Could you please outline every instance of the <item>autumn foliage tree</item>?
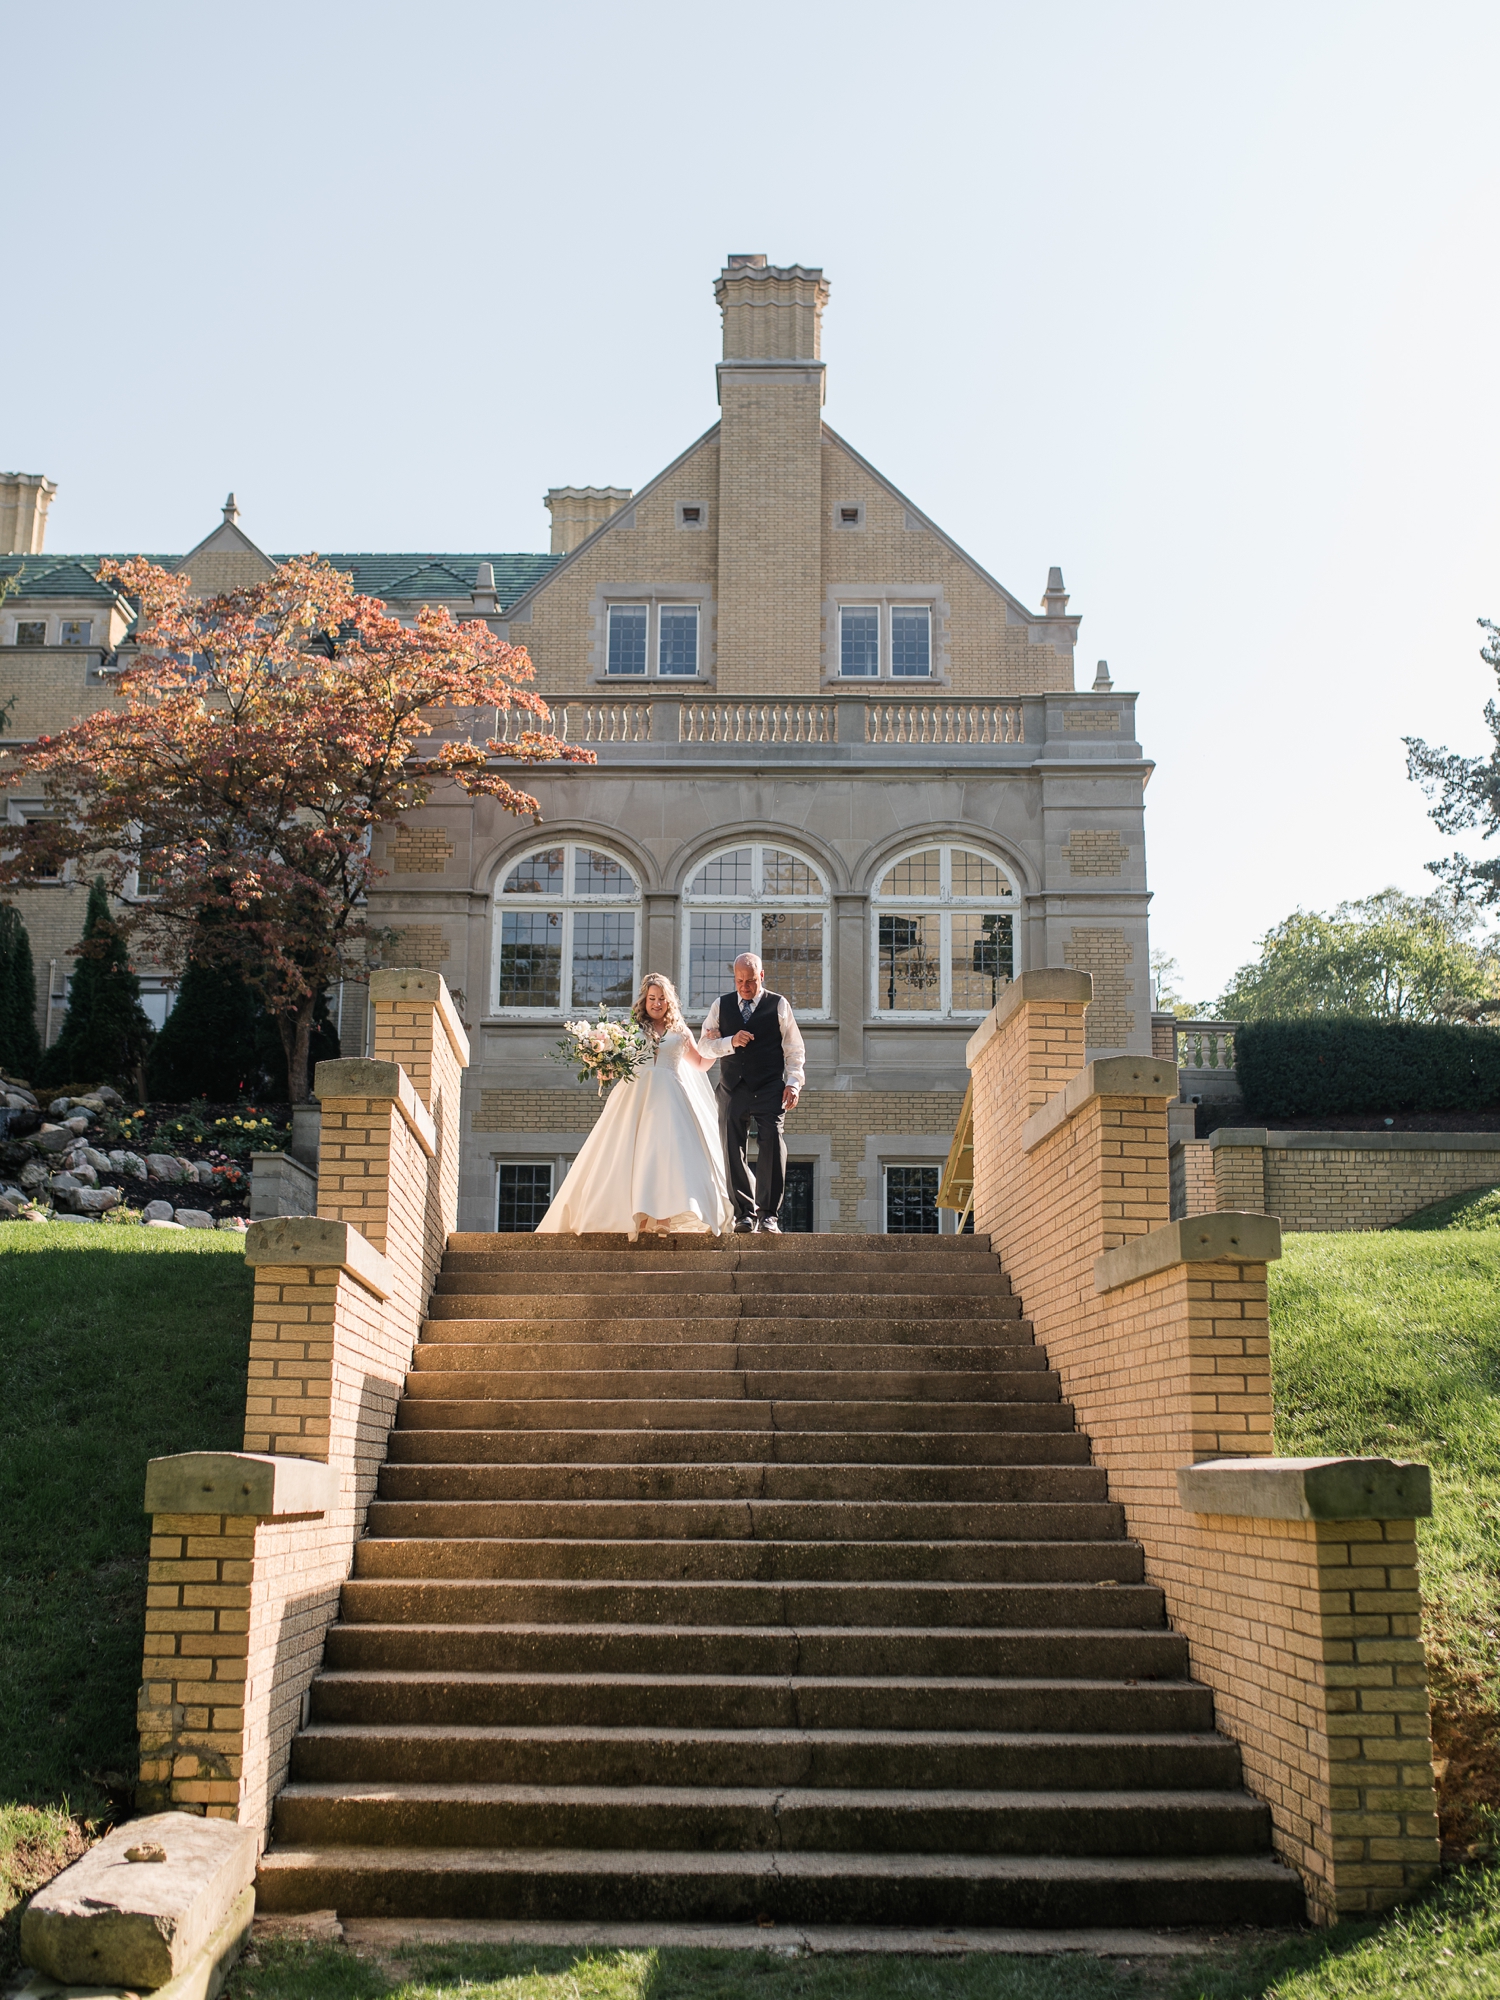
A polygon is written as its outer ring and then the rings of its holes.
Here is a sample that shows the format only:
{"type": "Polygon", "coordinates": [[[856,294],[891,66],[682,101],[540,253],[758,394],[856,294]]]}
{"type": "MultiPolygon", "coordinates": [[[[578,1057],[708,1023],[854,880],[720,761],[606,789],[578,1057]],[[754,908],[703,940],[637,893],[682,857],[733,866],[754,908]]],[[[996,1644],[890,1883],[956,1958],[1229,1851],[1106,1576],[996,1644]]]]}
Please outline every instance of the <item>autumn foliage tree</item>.
{"type": "Polygon", "coordinates": [[[372,859],[373,829],[423,805],[436,784],[451,782],[512,812],[538,814],[537,801],[507,781],[505,763],[593,759],[543,732],[549,711],[529,685],[534,672],[524,651],[497,640],[480,621],[456,622],[446,609],[425,609],[406,626],[319,558],[289,560],[261,584],[194,600],[187,579],[140,559],[101,564],[100,575],[139,605],[136,654],[117,682],[121,704],[22,749],[6,775],[10,783],[41,775],[54,814],[0,830],[0,883],[60,872],[69,863],[103,871],[118,902],[117,927],[136,947],[178,967],[193,959],[243,978],[278,1024],[293,1102],[308,1094],[308,1050],[319,992],[365,965],[372,934],[364,903],[379,870],[372,859]],[[499,713],[516,708],[535,720],[513,741],[496,740],[499,713]]]}

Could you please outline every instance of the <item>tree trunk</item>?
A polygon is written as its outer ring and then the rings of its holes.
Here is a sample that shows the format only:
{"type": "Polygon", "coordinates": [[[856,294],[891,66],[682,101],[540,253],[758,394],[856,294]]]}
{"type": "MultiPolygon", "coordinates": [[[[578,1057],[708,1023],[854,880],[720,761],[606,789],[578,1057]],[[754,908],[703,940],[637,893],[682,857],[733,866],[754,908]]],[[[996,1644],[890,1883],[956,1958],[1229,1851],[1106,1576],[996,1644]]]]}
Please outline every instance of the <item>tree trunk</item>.
{"type": "Polygon", "coordinates": [[[310,1095],[309,1056],[316,1000],[315,994],[307,999],[295,1015],[283,1012],[276,1017],[287,1060],[289,1097],[293,1105],[301,1103],[310,1095]]]}

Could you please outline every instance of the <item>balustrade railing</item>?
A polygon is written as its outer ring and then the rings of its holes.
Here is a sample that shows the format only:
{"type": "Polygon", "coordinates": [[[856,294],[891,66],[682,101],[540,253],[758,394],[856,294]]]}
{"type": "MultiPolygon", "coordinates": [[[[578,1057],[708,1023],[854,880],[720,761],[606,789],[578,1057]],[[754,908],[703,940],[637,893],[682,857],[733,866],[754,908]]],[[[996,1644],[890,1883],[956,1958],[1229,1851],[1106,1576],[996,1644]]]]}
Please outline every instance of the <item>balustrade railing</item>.
{"type": "Polygon", "coordinates": [[[868,696],[843,695],[811,700],[699,699],[653,690],[651,694],[611,699],[562,694],[549,697],[550,725],[515,709],[498,717],[501,740],[515,741],[527,729],[547,729],[567,742],[587,745],[668,742],[703,745],[829,745],[841,742],[874,745],[969,745],[1020,744],[1026,740],[1023,705],[1015,700],[934,701],[917,698],[871,700],[868,696]]]}
{"type": "Polygon", "coordinates": [[[867,705],[865,739],[868,743],[955,744],[1021,743],[1024,739],[1023,709],[1019,704],[989,701],[959,702],[932,702],[907,699],[898,701],[872,702],[867,705]]]}
{"type": "Polygon", "coordinates": [[[828,743],[836,740],[836,713],[832,702],[745,701],[689,702],[680,707],[679,741],[687,742],[720,743],[828,743]]]}
{"type": "Polygon", "coordinates": [[[1236,1022],[1204,1019],[1177,1019],[1174,1030],[1177,1065],[1182,1068],[1231,1074],[1236,1070],[1235,1044],[1240,1025],[1236,1022]]]}

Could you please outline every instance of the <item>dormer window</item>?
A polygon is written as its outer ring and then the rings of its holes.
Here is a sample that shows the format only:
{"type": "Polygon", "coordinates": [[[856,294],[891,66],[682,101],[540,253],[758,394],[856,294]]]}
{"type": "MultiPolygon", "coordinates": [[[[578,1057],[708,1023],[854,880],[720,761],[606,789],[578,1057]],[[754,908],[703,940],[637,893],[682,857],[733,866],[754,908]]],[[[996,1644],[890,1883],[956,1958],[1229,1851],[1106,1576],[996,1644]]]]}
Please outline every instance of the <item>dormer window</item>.
{"type": "Polygon", "coordinates": [[[65,619],[61,621],[61,643],[65,646],[82,646],[90,643],[91,620],[65,619]]]}
{"type": "Polygon", "coordinates": [[[46,644],[46,626],[44,620],[17,621],[15,629],[15,642],[17,646],[38,647],[46,644]]]}

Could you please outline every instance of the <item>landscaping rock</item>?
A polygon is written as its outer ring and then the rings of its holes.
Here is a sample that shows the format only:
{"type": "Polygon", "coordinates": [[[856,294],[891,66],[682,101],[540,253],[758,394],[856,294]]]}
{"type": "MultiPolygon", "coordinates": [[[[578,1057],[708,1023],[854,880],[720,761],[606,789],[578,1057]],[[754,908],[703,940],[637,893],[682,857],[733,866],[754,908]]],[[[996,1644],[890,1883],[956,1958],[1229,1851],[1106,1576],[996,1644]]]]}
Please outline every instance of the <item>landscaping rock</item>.
{"type": "Polygon", "coordinates": [[[182,1178],[191,1180],[196,1178],[196,1167],[194,1162],[184,1156],[177,1156],[177,1166],[181,1169],[182,1178]]]}
{"type": "Polygon", "coordinates": [[[20,1212],[19,1205],[0,1194],[0,1220],[8,1220],[19,1219],[20,1212]]]}
{"type": "Polygon", "coordinates": [[[110,1086],[105,1085],[100,1087],[96,1094],[106,1106],[122,1109],[125,1101],[121,1094],[110,1086]]]}
{"type": "Polygon", "coordinates": [[[85,1186],[96,1186],[98,1181],[98,1171],[86,1160],[73,1161],[69,1160],[66,1171],[76,1180],[85,1186]]]}
{"type": "Polygon", "coordinates": [[[96,1091],[82,1094],[79,1098],[74,1101],[76,1105],[83,1106],[94,1112],[101,1112],[105,1107],[105,1101],[101,1092],[96,1091]]]}
{"type": "Polygon", "coordinates": [[[34,1110],[38,1108],[34,1099],[17,1091],[8,1085],[3,1092],[3,1100],[5,1107],[14,1110],[34,1110]]]}
{"type": "Polygon", "coordinates": [[[148,1223],[161,1223],[173,1221],[173,1210],[171,1204],[161,1199],[156,1199],[147,1203],[142,1212],[144,1221],[148,1223]]]}
{"type": "Polygon", "coordinates": [[[194,1172],[200,1185],[212,1186],[214,1182],[214,1169],[211,1163],[204,1161],[194,1162],[194,1172]]]}
{"type": "Polygon", "coordinates": [[[55,1195],[73,1193],[80,1189],[84,1184],[78,1177],[66,1171],[54,1173],[49,1182],[51,1192],[55,1195]]]}
{"type": "Polygon", "coordinates": [[[75,1144],[77,1135],[65,1126],[44,1124],[33,1138],[33,1144],[45,1152],[51,1154],[64,1154],[75,1144]]]}
{"type": "Polygon", "coordinates": [[[146,1156],[146,1165],[149,1177],[176,1183],[184,1178],[181,1163],[173,1156],[157,1153],[151,1153],[146,1156]]]}
{"type": "Polygon", "coordinates": [[[193,1229],[207,1229],[212,1230],[215,1226],[214,1217],[205,1211],[188,1208],[178,1208],[175,1212],[175,1220],[183,1227],[193,1229]]]}
{"type": "Polygon", "coordinates": [[[118,1172],[126,1172],[126,1153],[121,1149],[110,1149],[107,1155],[111,1170],[118,1172]]]}
{"type": "Polygon", "coordinates": [[[151,1219],[147,1220],[143,1218],[145,1228],[181,1230],[186,1226],[176,1221],[169,1219],[151,1219]]]}
{"type": "Polygon", "coordinates": [[[248,1223],[244,1218],[231,1216],[218,1219],[215,1227],[221,1231],[230,1231],[245,1234],[248,1229],[248,1223]]]}
{"type": "Polygon", "coordinates": [[[50,1177],[50,1169],[43,1160],[34,1159],[21,1169],[19,1179],[23,1188],[34,1189],[44,1186],[50,1177]]]}
{"type": "Polygon", "coordinates": [[[69,1116],[64,1122],[67,1129],[76,1136],[83,1136],[88,1132],[93,1121],[87,1112],[79,1111],[69,1116]]]}
{"type": "Polygon", "coordinates": [[[76,1200],[78,1210],[85,1214],[103,1214],[118,1206],[122,1198],[119,1191],[112,1187],[86,1188],[77,1193],[76,1200]]]}
{"type": "Polygon", "coordinates": [[[107,1154],[91,1146],[83,1148],[85,1162],[99,1172],[107,1172],[115,1170],[114,1154],[107,1154]]]}
{"type": "Polygon", "coordinates": [[[159,1988],[184,1971],[221,1928],[253,1880],[258,1844],[255,1828],[180,1812],[139,1817],[116,1829],[36,1894],[22,1919],[22,1952],[29,1962],[62,1982],[145,1990],[159,1988]],[[127,1850],[162,1845],[166,1861],[151,1863],[128,1862],[127,1850]]]}
{"type": "Polygon", "coordinates": [[[127,1150],[123,1156],[122,1171],[133,1177],[145,1179],[148,1174],[146,1162],[139,1154],[127,1150]]]}
{"type": "Polygon", "coordinates": [[[66,1117],[71,1107],[71,1100],[65,1097],[58,1097],[50,1102],[47,1108],[49,1117],[58,1120],[66,1117]]]}

